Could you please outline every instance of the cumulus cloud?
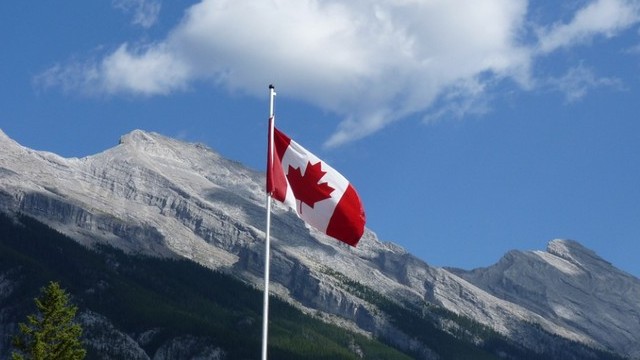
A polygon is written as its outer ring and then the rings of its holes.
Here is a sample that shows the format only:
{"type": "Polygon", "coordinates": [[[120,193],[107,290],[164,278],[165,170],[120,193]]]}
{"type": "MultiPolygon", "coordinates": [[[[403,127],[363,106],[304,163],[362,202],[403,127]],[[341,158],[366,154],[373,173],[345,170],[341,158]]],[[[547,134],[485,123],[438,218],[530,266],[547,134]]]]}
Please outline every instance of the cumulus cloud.
{"type": "Polygon", "coordinates": [[[129,94],[146,96],[159,95],[166,95],[172,92],[182,90],[188,87],[187,83],[192,79],[188,65],[177,58],[161,44],[140,48],[132,48],[127,44],[123,44],[110,54],[100,60],[72,61],[64,65],[56,64],[34,78],[34,83],[43,88],[60,87],[66,92],[78,92],[92,96],[122,94],[129,94]]]}
{"type": "MultiPolygon", "coordinates": [[[[525,43],[530,27],[527,17],[527,0],[458,0],[444,1],[422,0],[356,0],[345,2],[329,0],[203,0],[187,9],[182,20],[165,39],[142,46],[124,44],[95,62],[55,67],[42,75],[42,82],[67,87],[90,88],[110,94],[129,93],[151,96],[166,94],[187,88],[191,82],[206,80],[235,91],[263,97],[266,84],[275,83],[281,94],[297,98],[342,116],[343,120],[325,144],[334,146],[367,136],[408,115],[420,113],[435,117],[483,110],[481,98],[487,85],[501,79],[510,79],[524,87],[531,87],[531,68],[536,56],[586,40],[599,34],[610,36],[638,21],[640,11],[630,1],[596,0],[578,11],[569,23],[537,28],[539,36],[536,43],[525,43]]],[[[125,4],[135,0],[116,0],[125,4]]]]}
{"type": "Polygon", "coordinates": [[[190,70],[188,66],[169,51],[162,44],[153,46],[147,49],[139,50],[131,50],[125,43],[102,61],[99,71],[101,75],[99,84],[104,91],[109,93],[130,92],[152,95],[157,94],[167,94],[175,90],[184,88],[190,76],[190,70]]]}

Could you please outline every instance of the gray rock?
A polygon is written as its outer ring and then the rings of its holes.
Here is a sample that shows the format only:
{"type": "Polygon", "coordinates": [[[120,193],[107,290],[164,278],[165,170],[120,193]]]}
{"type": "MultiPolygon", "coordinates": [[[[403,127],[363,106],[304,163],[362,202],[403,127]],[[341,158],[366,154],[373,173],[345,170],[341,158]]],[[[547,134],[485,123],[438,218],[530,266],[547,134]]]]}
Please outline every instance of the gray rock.
{"type": "MultiPolygon", "coordinates": [[[[574,241],[553,240],[546,251],[510,252],[494,266],[468,271],[432,267],[395,244],[380,241],[368,228],[356,249],[327,237],[308,227],[292,213],[278,203],[274,203],[272,214],[272,255],[271,270],[272,292],[294,305],[356,331],[385,336],[408,348],[421,348],[415,341],[391,325],[372,302],[349,291],[349,283],[361,284],[401,304],[435,304],[484,324],[530,348],[536,348],[535,338],[529,337],[534,327],[568,339],[638,357],[640,352],[640,281],[616,268],[574,241]]],[[[213,269],[222,269],[261,288],[264,262],[265,208],[264,175],[228,160],[203,145],[186,143],[156,134],[136,130],[122,137],[118,145],[99,154],[82,158],[66,158],[21,146],[0,132],[0,210],[11,213],[20,211],[35,217],[87,246],[105,242],[129,252],[162,257],[187,258],[213,269]]],[[[165,358],[185,344],[198,339],[182,338],[164,346],[153,358],[165,358]]],[[[202,354],[214,354],[220,349],[206,348],[202,354]]],[[[122,343],[130,341],[123,334],[122,343]]]]}

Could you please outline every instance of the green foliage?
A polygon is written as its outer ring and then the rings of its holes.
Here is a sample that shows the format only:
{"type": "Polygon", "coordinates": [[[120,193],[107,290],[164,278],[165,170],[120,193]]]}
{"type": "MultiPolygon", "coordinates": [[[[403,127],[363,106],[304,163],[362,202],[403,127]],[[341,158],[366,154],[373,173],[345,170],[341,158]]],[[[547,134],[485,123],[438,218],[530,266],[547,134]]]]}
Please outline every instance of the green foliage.
{"type": "Polygon", "coordinates": [[[48,286],[41,289],[42,297],[34,299],[38,313],[27,316],[27,323],[19,323],[20,334],[14,337],[13,344],[16,350],[12,355],[13,360],[31,359],[36,360],[79,360],[84,359],[86,352],[83,348],[80,339],[82,332],[81,326],[73,321],[77,311],[77,307],[69,303],[69,296],[60,286],[57,282],[50,282],[48,286]]]}
{"type": "MultiPolygon", "coordinates": [[[[17,285],[8,297],[0,300],[0,309],[23,303],[26,298],[33,297],[39,285],[51,278],[59,279],[73,295],[75,301],[80,307],[106,316],[119,330],[128,334],[140,334],[153,329],[156,333],[151,340],[141,345],[150,358],[161,345],[176,337],[187,334],[202,338],[223,349],[230,359],[259,359],[261,344],[262,292],[225,273],[213,271],[189,260],[165,259],[128,255],[118,250],[104,246],[92,251],[29,217],[20,216],[16,222],[0,213],[0,274],[10,274],[17,285]]],[[[368,359],[411,359],[402,352],[380,342],[310,317],[277,298],[271,298],[270,310],[269,356],[275,359],[357,359],[351,348],[356,348],[368,359]]],[[[87,346],[87,359],[105,358],[100,349],[87,346]]],[[[23,314],[23,308],[13,309],[17,314],[23,314]]]]}

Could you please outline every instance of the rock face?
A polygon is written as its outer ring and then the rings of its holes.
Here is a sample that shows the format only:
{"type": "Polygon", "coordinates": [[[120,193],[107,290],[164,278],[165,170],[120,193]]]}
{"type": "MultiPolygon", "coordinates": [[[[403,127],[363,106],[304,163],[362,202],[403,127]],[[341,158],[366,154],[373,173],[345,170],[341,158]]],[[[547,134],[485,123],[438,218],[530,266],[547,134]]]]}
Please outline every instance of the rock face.
{"type": "MultiPolygon", "coordinates": [[[[392,337],[399,343],[413,343],[384,319],[367,300],[345,290],[343,279],[357,282],[401,303],[436,304],[489,326],[527,346],[527,336],[532,325],[566,338],[629,355],[640,356],[640,281],[614,268],[591,251],[572,241],[553,240],[546,251],[510,252],[493,267],[468,271],[431,267],[395,244],[382,242],[368,229],[357,248],[349,247],[309,228],[291,212],[275,202],[273,211],[271,277],[274,292],[302,308],[318,311],[355,330],[392,337]]],[[[99,154],[83,158],[63,158],[51,153],[31,150],[16,143],[0,131],[0,211],[27,213],[88,246],[105,242],[129,252],[164,257],[184,257],[214,269],[223,269],[261,287],[263,277],[265,212],[264,175],[224,158],[205,146],[181,142],[156,134],[137,130],[122,137],[118,145],[99,154]]],[[[203,348],[193,356],[225,357],[221,349],[203,348]]],[[[175,349],[168,344],[156,358],[167,358],[175,349]]],[[[179,337],[174,344],[195,344],[199,339],[179,337]]],[[[87,316],[87,321],[99,321],[98,317],[87,316]]]]}
{"type": "Polygon", "coordinates": [[[640,341],[640,280],[617,269],[590,250],[571,240],[552,240],[545,251],[509,252],[496,264],[487,268],[477,269],[469,272],[457,271],[458,275],[498,298],[517,304],[549,320],[557,327],[569,328],[595,345],[600,344],[635,357],[640,356],[638,345],[640,341]]]}

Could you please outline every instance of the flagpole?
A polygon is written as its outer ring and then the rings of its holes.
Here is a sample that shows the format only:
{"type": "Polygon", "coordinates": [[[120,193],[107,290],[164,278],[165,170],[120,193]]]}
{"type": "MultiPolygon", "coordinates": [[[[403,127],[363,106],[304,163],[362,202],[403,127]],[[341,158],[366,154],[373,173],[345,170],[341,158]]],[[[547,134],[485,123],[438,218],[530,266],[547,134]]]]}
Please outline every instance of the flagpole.
{"type": "MultiPolygon", "coordinates": [[[[266,220],[265,249],[264,285],[263,304],[263,318],[262,341],[262,360],[267,360],[268,326],[269,302],[269,289],[270,267],[270,234],[271,212],[271,189],[267,189],[266,220]]],[[[269,85],[270,98],[269,119],[268,160],[267,165],[271,166],[273,162],[273,134],[275,117],[274,119],[274,105],[275,89],[273,85],[269,85]]],[[[267,170],[269,173],[270,169],[267,170]]]]}

